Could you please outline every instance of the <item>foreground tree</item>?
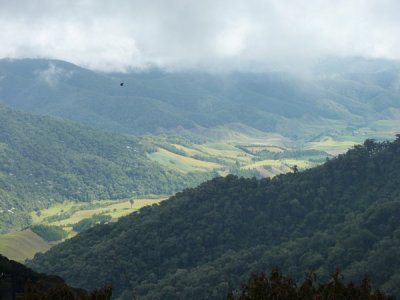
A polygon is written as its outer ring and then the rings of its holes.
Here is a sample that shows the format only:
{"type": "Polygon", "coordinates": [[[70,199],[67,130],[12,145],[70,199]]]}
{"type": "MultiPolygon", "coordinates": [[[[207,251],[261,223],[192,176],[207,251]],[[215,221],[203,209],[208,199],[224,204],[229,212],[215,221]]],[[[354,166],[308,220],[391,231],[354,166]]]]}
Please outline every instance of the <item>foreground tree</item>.
{"type": "Polygon", "coordinates": [[[228,294],[228,300],[304,300],[329,300],[334,299],[347,300],[387,300],[396,298],[386,295],[379,290],[372,291],[370,280],[366,274],[360,286],[356,286],[351,282],[346,284],[343,280],[343,276],[338,272],[333,275],[331,280],[327,283],[317,284],[316,275],[313,273],[308,273],[303,283],[298,286],[292,278],[283,275],[277,270],[273,270],[269,276],[264,273],[252,274],[247,282],[243,284],[240,290],[230,290],[228,294]]]}

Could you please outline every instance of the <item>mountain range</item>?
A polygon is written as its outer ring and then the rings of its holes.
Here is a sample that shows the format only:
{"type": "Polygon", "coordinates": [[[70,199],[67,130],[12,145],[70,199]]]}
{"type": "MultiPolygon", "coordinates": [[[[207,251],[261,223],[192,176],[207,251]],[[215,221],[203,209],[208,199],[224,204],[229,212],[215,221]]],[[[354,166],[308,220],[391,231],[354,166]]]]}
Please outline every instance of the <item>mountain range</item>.
{"type": "Polygon", "coordinates": [[[324,125],[328,120],[339,122],[345,127],[351,128],[364,125],[373,120],[398,118],[400,105],[400,66],[396,61],[353,59],[331,59],[319,64],[310,74],[270,73],[225,73],[183,72],[169,73],[158,70],[150,70],[145,72],[120,74],[108,74],[91,71],[63,61],[34,59],[13,60],[7,59],[0,60],[0,101],[20,110],[58,116],[101,128],[128,133],[151,133],[183,129],[210,128],[227,124],[242,124],[262,131],[275,132],[288,136],[297,136],[310,134],[300,124],[324,125]],[[295,125],[297,130],[293,131],[295,125]]]}
{"type": "MultiPolygon", "coordinates": [[[[95,72],[63,61],[42,59],[0,60],[0,233],[30,226],[35,210],[38,217],[43,209],[66,200],[86,202],[96,199],[120,199],[149,194],[176,194],[165,201],[144,208],[116,222],[95,226],[35,257],[28,265],[38,271],[61,276],[70,284],[89,290],[102,286],[113,285],[113,295],[119,299],[221,299],[247,279],[251,272],[268,271],[276,267],[300,281],[306,271],[314,271],[323,281],[339,268],[347,280],[359,281],[366,271],[377,287],[400,297],[400,262],[397,254],[400,243],[399,203],[400,135],[393,141],[376,142],[370,139],[335,158],[327,155],[340,153],[365,136],[383,137],[395,133],[400,117],[400,63],[391,61],[357,58],[324,60],[308,73],[214,73],[183,71],[172,73],[154,69],[142,72],[114,73],[95,72]],[[269,178],[240,178],[228,173],[269,178]],[[309,168],[324,161],[324,165],[309,168]]],[[[61,208],[54,216],[65,212],[61,208]]]]}

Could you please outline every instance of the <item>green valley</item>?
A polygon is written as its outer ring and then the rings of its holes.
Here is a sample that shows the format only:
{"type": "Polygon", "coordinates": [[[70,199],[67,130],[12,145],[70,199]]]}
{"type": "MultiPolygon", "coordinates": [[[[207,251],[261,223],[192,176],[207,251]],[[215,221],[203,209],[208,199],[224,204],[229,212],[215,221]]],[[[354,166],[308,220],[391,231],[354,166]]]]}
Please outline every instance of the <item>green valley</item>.
{"type": "Polygon", "coordinates": [[[168,134],[137,137],[103,132],[63,120],[17,112],[5,107],[0,107],[0,156],[2,163],[0,167],[0,184],[2,225],[0,229],[4,232],[10,228],[25,227],[32,223],[26,212],[47,207],[53,203],[67,200],[90,201],[97,199],[118,199],[151,193],[156,194],[170,194],[201,182],[214,176],[232,174],[249,177],[266,177],[288,172],[296,165],[301,170],[320,164],[333,154],[341,153],[350,147],[366,138],[386,138],[391,136],[399,124],[396,120],[383,120],[372,123],[370,127],[358,128],[351,131],[338,129],[334,134],[322,133],[311,139],[296,139],[273,133],[266,133],[242,126],[226,126],[195,131],[185,131],[180,135],[168,134]]]}
{"type": "Polygon", "coordinates": [[[248,177],[268,177],[294,170],[302,170],[323,163],[327,158],[344,152],[352,146],[368,138],[380,140],[392,137],[400,125],[398,115],[400,102],[396,83],[398,63],[354,58],[345,62],[334,62],[334,73],[321,65],[307,79],[288,73],[224,73],[180,72],[172,73],[156,70],[136,73],[110,74],[95,72],[64,61],[40,59],[0,59],[0,102],[28,113],[19,112],[5,106],[0,105],[0,233],[32,225],[30,213],[64,201],[89,201],[101,199],[115,200],[149,194],[170,195],[216,176],[231,174],[248,177]],[[93,126],[89,127],[58,118],[64,118],[93,126]],[[56,72],[57,76],[49,79],[49,71],[56,72]],[[122,81],[126,83],[123,87],[118,84],[122,81]]]}
{"type": "Polygon", "coordinates": [[[110,199],[115,200],[141,196],[149,194],[168,195],[188,187],[192,187],[211,177],[212,172],[188,172],[183,182],[180,172],[165,167],[149,159],[148,155],[152,147],[141,138],[101,131],[71,122],[51,117],[19,112],[0,105],[0,234],[13,229],[28,227],[33,222],[29,212],[40,210],[67,200],[83,202],[89,202],[96,199],[110,199]]]}
{"type": "MultiPolygon", "coordinates": [[[[312,139],[294,139],[274,133],[267,133],[243,126],[223,126],[210,129],[183,131],[181,135],[173,134],[146,135],[139,137],[103,132],[70,122],[54,118],[18,112],[5,107],[0,107],[0,154],[1,158],[0,173],[0,232],[5,232],[38,224],[61,226],[72,238],[76,233],[72,226],[82,221],[81,226],[86,229],[97,223],[115,220],[140,208],[140,203],[153,204],[152,200],[136,200],[132,210],[123,198],[129,197],[139,198],[143,194],[153,193],[157,199],[197,184],[212,177],[232,174],[248,177],[271,177],[297,169],[304,170],[325,162],[327,158],[342,152],[365,138],[374,137],[391,137],[399,121],[394,120],[375,121],[369,128],[359,128],[352,132],[339,130],[334,134],[322,134],[312,139]],[[95,215],[104,220],[90,220],[95,215]]],[[[4,236],[0,239],[1,253],[18,260],[32,257],[34,253],[46,251],[51,245],[25,243],[26,235],[31,236],[35,234],[27,230],[20,232],[13,232],[11,236],[4,236]],[[8,243],[19,247],[23,254],[14,251],[12,246],[5,248],[8,243]]]]}

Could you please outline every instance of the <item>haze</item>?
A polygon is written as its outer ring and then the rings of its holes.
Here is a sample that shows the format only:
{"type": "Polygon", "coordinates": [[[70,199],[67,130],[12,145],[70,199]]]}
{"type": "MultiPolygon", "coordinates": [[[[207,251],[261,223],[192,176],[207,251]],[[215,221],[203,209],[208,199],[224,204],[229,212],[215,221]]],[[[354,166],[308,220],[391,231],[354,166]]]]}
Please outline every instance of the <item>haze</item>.
{"type": "Polygon", "coordinates": [[[265,1],[257,0],[210,0],[196,1],[190,0],[116,1],[82,0],[77,1],[23,0],[9,1],[1,0],[0,5],[0,56],[13,58],[32,57],[55,58],[69,61],[92,69],[104,71],[124,71],[157,67],[173,70],[186,69],[218,70],[262,70],[281,69],[287,70],[304,68],[328,56],[359,56],[377,58],[400,59],[400,20],[399,16],[400,2],[395,0],[335,1],[300,0],[294,1],[269,0],[265,1]]]}

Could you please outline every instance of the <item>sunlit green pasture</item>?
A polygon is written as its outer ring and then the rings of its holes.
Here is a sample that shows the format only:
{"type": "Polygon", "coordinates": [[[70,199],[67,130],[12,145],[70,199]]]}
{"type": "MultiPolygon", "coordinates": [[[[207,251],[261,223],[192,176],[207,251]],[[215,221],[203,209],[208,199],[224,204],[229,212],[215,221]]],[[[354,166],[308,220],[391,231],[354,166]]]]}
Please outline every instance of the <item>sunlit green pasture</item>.
{"type": "Polygon", "coordinates": [[[50,225],[54,225],[66,227],[73,225],[86,218],[90,218],[96,214],[106,214],[111,216],[114,221],[121,217],[129,214],[145,206],[155,204],[165,199],[164,197],[159,199],[133,199],[133,205],[128,201],[115,202],[110,203],[109,201],[107,202],[109,205],[103,207],[97,208],[80,210],[75,212],[69,217],[65,219],[58,221],[47,223],[50,225]]]}
{"type": "Polygon", "coordinates": [[[306,145],[306,149],[313,149],[317,150],[324,151],[330,154],[335,155],[345,152],[349,149],[353,147],[354,145],[358,144],[358,142],[354,140],[338,140],[331,137],[326,137],[321,140],[316,142],[311,142],[306,145]]]}
{"type": "Polygon", "coordinates": [[[149,158],[165,166],[176,170],[185,173],[189,172],[202,171],[210,171],[214,169],[222,168],[223,166],[219,164],[212,162],[201,160],[186,156],[181,155],[174,153],[160,147],[157,151],[149,154],[149,158]]]}

